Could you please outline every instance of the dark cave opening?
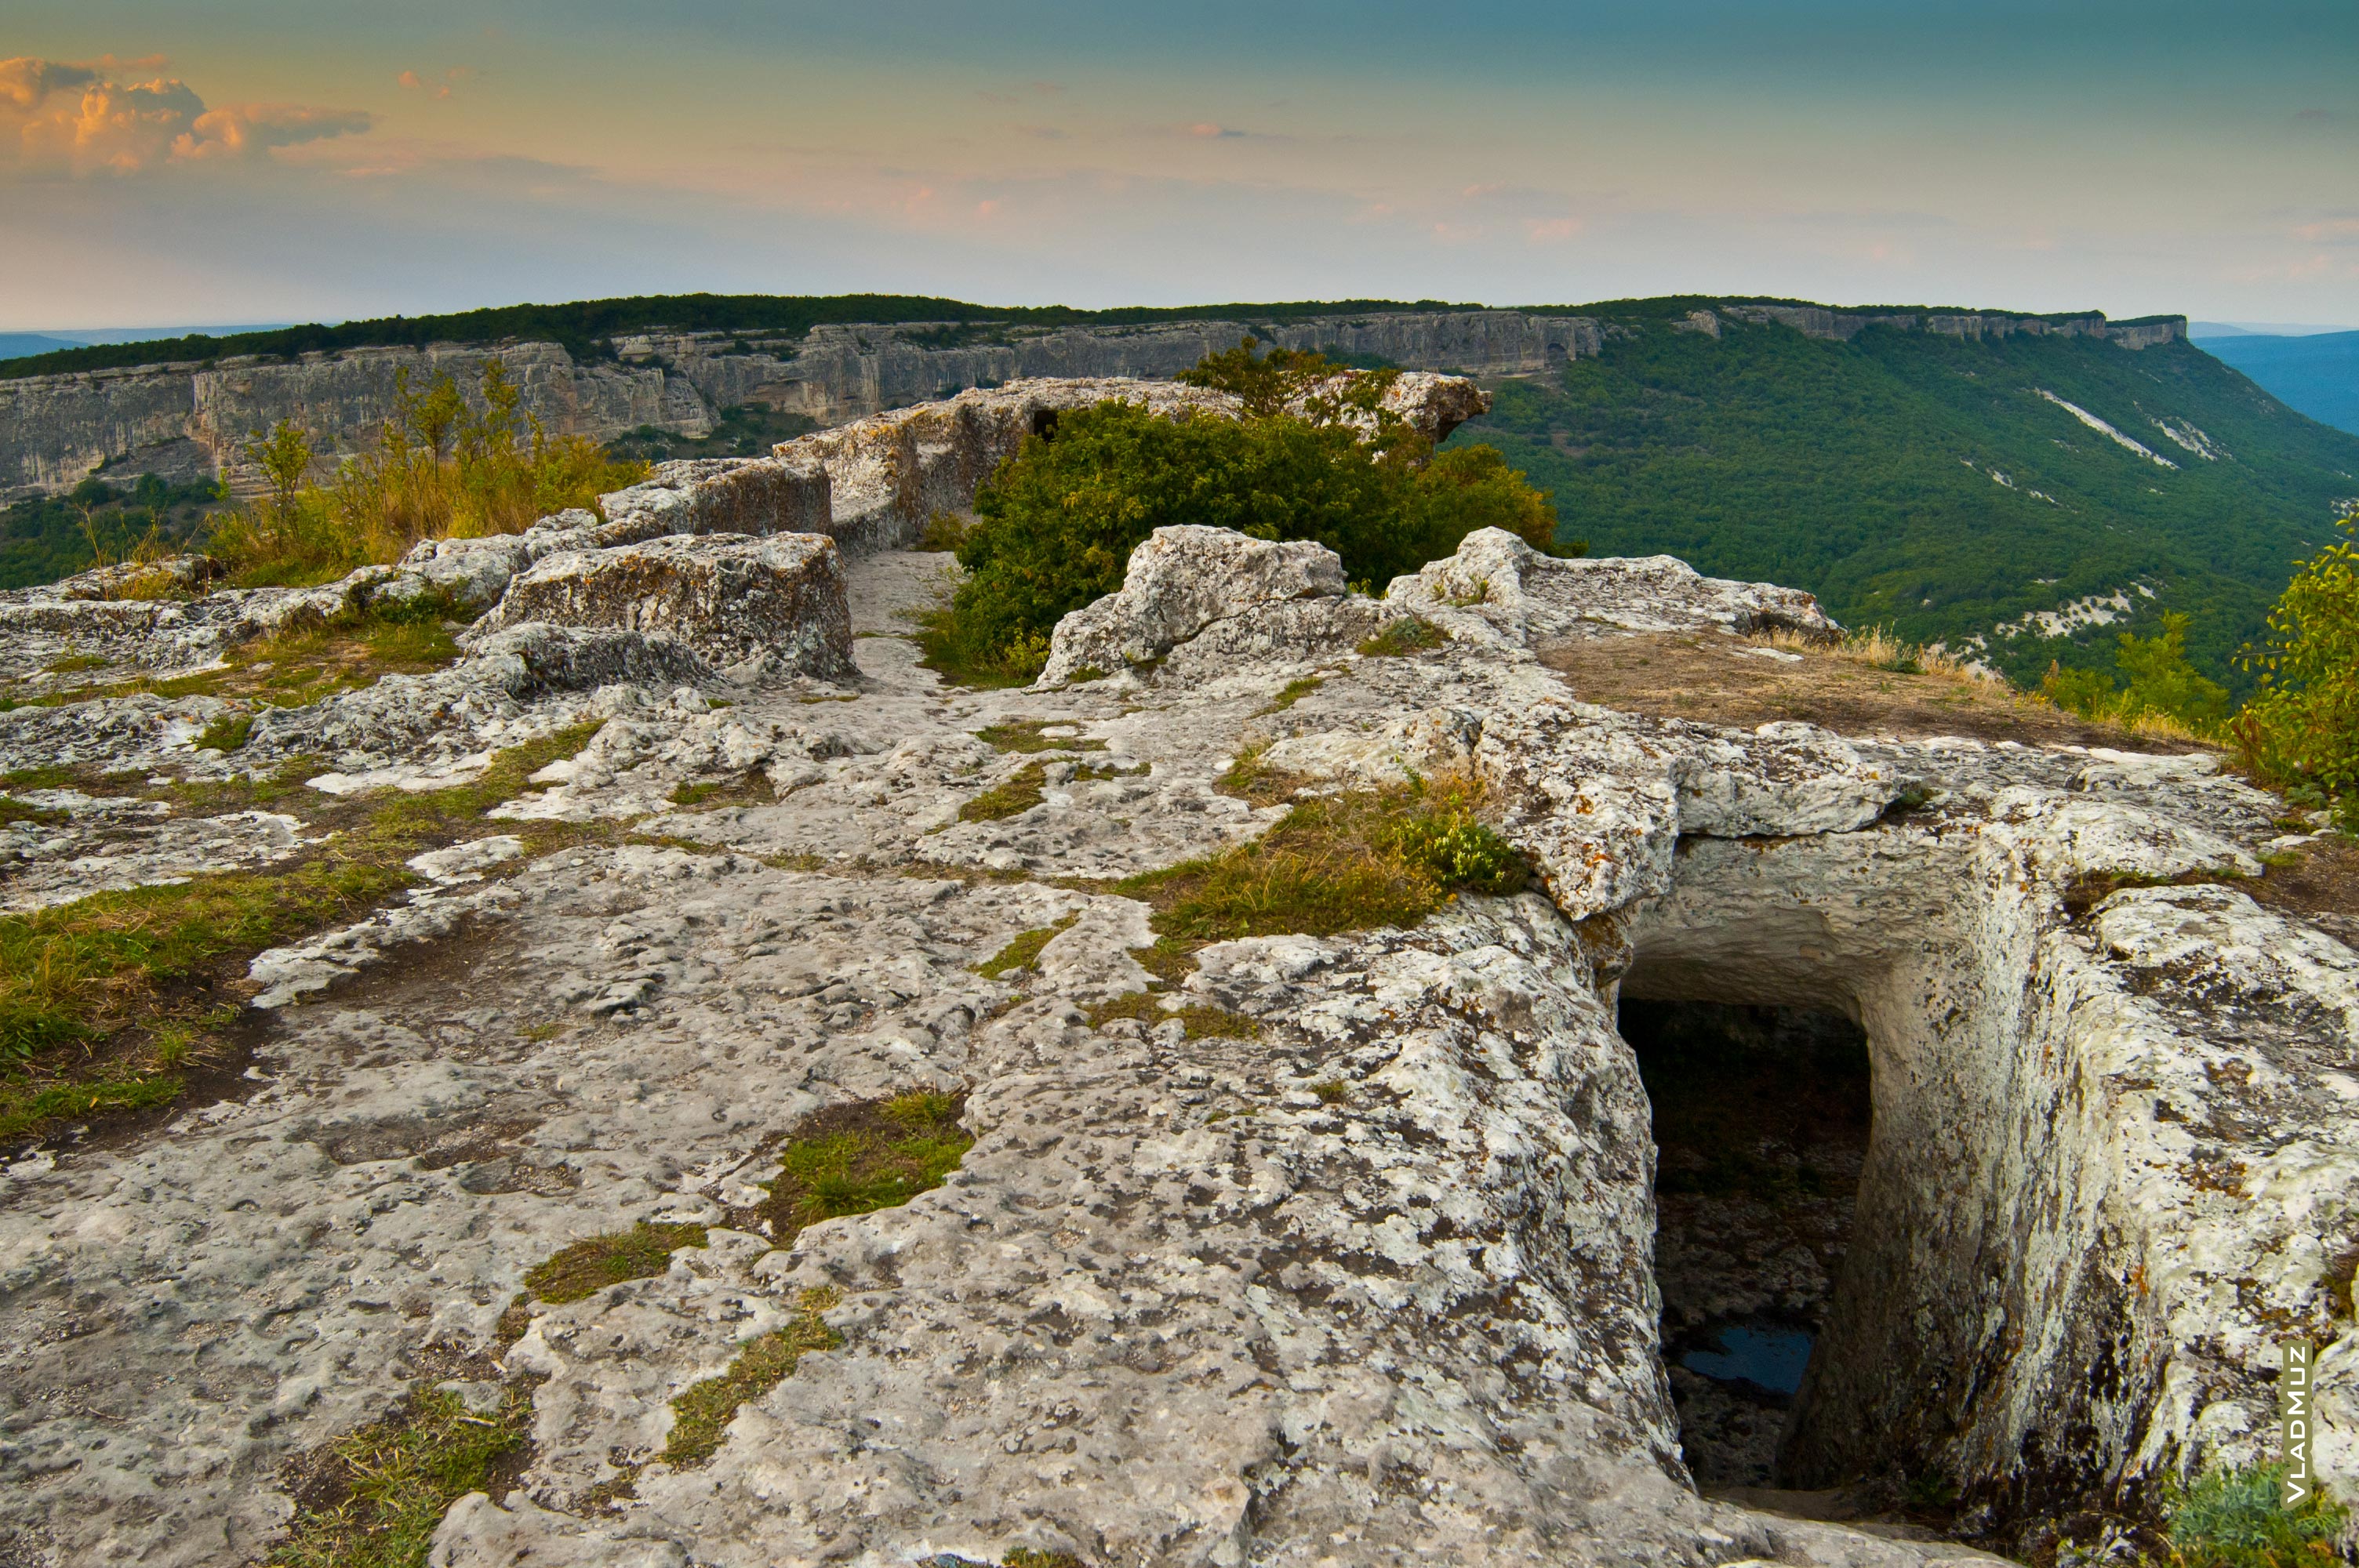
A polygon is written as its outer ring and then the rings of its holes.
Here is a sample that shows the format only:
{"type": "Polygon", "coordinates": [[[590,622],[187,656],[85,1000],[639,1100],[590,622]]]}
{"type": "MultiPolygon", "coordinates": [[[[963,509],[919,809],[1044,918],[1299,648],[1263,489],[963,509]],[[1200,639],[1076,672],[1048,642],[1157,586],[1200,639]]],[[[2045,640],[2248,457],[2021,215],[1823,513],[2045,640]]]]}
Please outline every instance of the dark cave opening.
{"type": "Polygon", "coordinates": [[[1869,1051],[1863,1030],[1843,1014],[1814,1009],[1624,999],[1619,1029],[1635,1052],[1651,1106],[1658,1152],[1657,1274],[1661,1295],[1663,1353],[1681,1424],[1682,1453],[1698,1485],[1707,1492],[1779,1486],[1778,1458],[1808,1362],[1825,1326],[1850,1235],[1871,1125],[1869,1051]]]}

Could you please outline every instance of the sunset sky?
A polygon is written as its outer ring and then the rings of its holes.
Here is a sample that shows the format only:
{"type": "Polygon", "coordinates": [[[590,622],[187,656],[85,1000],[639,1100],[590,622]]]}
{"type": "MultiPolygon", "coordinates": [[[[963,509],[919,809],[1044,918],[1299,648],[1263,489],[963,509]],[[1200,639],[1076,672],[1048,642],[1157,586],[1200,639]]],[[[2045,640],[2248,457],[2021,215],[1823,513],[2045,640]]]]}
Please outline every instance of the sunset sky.
{"type": "Polygon", "coordinates": [[[1776,0],[1656,0],[1647,5],[1192,5],[682,3],[291,4],[270,0],[16,0],[0,42],[0,330],[333,319],[649,291],[923,292],[991,302],[1100,305],[1366,297],[1556,304],[1684,291],[2359,324],[2359,13],[2351,3],[1786,4],[1776,0]]]}

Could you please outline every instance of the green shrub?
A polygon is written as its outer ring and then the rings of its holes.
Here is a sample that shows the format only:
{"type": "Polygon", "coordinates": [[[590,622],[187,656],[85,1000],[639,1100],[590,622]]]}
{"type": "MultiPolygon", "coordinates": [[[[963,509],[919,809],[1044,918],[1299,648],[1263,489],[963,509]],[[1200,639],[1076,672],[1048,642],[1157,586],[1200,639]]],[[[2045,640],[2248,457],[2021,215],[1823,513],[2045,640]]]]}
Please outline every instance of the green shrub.
{"type": "Polygon", "coordinates": [[[365,564],[395,562],[420,539],[520,532],[540,517],[571,507],[594,507],[599,494],[636,482],[648,471],[646,463],[614,460],[582,438],[548,438],[497,358],[486,362],[473,403],[443,373],[423,394],[411,389],[405,371],[397,377],[395,413],[383,426],[376,449],[350,461],[326,487],[302,485],[314,458],[305,433],[287,421],[246,442],[246,455],[266,474],[270,494],[218,522],[209,546],[245,586],[295,585],[331,579],[365,564]]]}
{"type": "Polygon", "coordinates": [[[1440,628],[1420,617],[1412,616],[1390,625],[1357,645],[1357,652],[1366,656],[1376,657],[1402,656],[1440,646],[1447,639],[1440,628]]]}
{"type": "Polygon", "coordinates": [[[1546,550],[1557,525],[1552,507],[1491,449],[1463,448],[1435,457],[1430,445],[1393,420],[1369,437],[1349,425],[1276,414],[1239,421],[1197,411],[1169,419],[1127,404],[1111,402],[1065,415],[1051,436],[1031,436],[984,486],[956,553],[968,576],[923,635],[936,667],[981,678],[1026,679],[1045,661],[1049,636],[1060,617],[1120,588],[1131,550],[1161,525],[1197,524],[1230,529],[1263,539],[1313,540],[1337,552],[1351,580],[1381,583],[1453,552],[1465,534],[1486,525],[1505,528],[1546,550]]]}
{"type": "MultiPolygon", "coordinates": [[[[2267,639],[2245,661],[2258,676],[2258,689],[2231,727],[2245,761],[2261,779],[2306,800],[2335,805],[2347,826],[2359,831],[2359,542],[2332,542],[2301,566],[2269,616],[2267,639]]],[[[2359,511],[2341,518],[2342,530],[2359,538],[2359,511]]]]}
{"type": "Polygon", "coordinates": [[[2173,1487],[2165,1497],[2163,1509],[2173,1568],[2321,1568],[2340,1560],[2333,1545],[2343,1521],[2344,1509],[2326,1502],[2315,1492],[2291,1510],[2280,1507],[2283,1465],[2212,1470],[2190,1487],[2173,1487]]]}
{"type": "Polygon", "coordinates": [[[1282,412],[1287,403],[1319,382],[1335,375],[1344,368],[1317,351],[1299,351],[1273,345],[1266,355],[1256,356],[1258,340],[1248,335],[1235,349],[1211,353],[1174,379],[1187,384],[1237,395],[1249,417],[1267,416],[1282,412]]]}
{"type": "Polygon", "coordinates": [[[1426,809],[1401,817],[1387,835],[1390,848],[1406,862],[1422,868],[1439,885],[1504,896],[1522,891],[1529,875],[1522,860],[1504,838],[1474,816],[1471,795],[1465,791],[1435,790],[1426,809]]]}
{"type": "Polygon", "coordinates": [[[2197,735],[2217,734],[2229,717],[2229,697],[2225,689],[2193,669],[2184,648],[2190,618],[2182,612],[2164,612],[2160,633],[2146,639],[2126,633],[2118,634],[2115,664],[2123,677],[2120,686],[2101,672],[2065,668],[2052,663],[2040,689],[2051,702],[2093,719],[2128,723],[2158,719],[2172,721],[2197,735]]]}

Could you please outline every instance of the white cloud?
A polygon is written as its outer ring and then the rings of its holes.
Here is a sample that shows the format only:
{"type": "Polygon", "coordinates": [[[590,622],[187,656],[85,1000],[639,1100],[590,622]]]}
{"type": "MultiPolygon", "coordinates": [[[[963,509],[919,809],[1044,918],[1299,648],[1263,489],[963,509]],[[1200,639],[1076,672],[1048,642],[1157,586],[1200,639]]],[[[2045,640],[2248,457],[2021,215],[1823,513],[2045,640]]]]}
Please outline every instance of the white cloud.
{"type": "Polygon", "coordinates": [[[290,104],[246,103],[211,108],[180,79],[163,77],[131,84],[111,80],[108,73],[125,65],[151,70],[166,63],[158,58],[123,62],[110,57],[85,64],[20,58],[0,60],[0,167],[43,176],[127,175],[183,163],[247,161],[266,157],[273,150],[368,130],[372,119],[365,112],[290,104]]]}

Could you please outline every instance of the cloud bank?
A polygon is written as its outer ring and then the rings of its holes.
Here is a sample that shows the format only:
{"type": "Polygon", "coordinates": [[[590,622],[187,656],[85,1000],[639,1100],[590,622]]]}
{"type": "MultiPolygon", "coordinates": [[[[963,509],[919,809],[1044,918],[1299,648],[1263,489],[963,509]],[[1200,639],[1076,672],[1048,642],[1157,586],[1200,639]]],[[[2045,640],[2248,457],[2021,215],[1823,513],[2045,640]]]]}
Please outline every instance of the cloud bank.
{"type": "Polygon", "coordinates": [[[303,105],[254,103],[210,108],[184,81],[168,77],[128,82],[113,80],[117,70],[157,69],[167,63],[159,58],[124,61],[109,57],[85,64],[20,57],[0,61],[0,167],[26,175],[49,178],[128,176],[179,165],[254,162],[278,149],[368,130],[373,119],[366,112],[303,105]]]}

